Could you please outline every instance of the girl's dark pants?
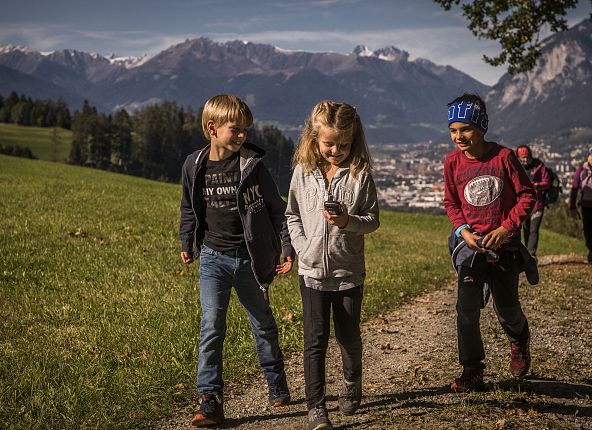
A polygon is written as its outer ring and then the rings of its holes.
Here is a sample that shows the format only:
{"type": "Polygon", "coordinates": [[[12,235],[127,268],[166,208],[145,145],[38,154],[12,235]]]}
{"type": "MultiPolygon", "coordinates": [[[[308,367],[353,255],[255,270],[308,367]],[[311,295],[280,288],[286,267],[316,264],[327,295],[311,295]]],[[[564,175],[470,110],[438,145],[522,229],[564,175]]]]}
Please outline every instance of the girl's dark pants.
{"type": "Polygon", "coordinates": [[[326,355],[330,331],[331,309],[333,309],[333,319],[335,336],[341,351],[344,377],[350,381],[356,380],[362,376],[362,342],[360,332],[360,317],[363,294],[363,285],[341,291],[321,291],[306,287],[302,276],[300,276],[300,288],[302,297],[304,328],[304,359],[305,393],[308,411],[316,406],[325,404],[325,369],[326,355]]]}
{"type": "Polygon", "coordinates": [[[477,254],[472,267],[460,267],[458,279],[457,314],[457,325],[459,360],[461,365],[468,367],[485,368],[483,362],[485,355],[480,328],[480,311],[485,306],[483,291],[484,284],[488,284],[493,300],[493,306],[499,321],[509,340],[514,343],[524,344],[529,338],[529,330],[527,320],[521,308],[518,295],[519,274],[521,261],[519,251],[500,251],[499,262],[494,264],[486,262],[484,254],[477,254]]]}

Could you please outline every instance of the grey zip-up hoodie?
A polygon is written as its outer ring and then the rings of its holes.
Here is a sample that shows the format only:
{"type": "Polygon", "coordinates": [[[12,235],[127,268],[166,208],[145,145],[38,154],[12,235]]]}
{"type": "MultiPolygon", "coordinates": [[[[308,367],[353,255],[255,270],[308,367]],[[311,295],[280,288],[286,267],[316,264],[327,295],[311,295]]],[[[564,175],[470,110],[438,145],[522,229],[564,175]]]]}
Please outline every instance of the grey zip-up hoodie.
{"type": "Polygon", "coordinates": [[[299,164],[294,170],[291,182],[286,212],[287,222],[292,244],[299,258],[298,274],[318,279],[324,279],[334,277],[365,277],[364,234],[372,232],[379,227],[379,212],[375,185],[370,172],[361,173],[355,180],[349,173],[349,166],[342,167],[336,173],[328,187],[326,187],[324,177],[318,168],[306,174],[299,164]],[[342,229],[329,224],[322,215],[323,204],[330,196],[335,200],[345,204],[349,214],[348,224],[342,229]]]}

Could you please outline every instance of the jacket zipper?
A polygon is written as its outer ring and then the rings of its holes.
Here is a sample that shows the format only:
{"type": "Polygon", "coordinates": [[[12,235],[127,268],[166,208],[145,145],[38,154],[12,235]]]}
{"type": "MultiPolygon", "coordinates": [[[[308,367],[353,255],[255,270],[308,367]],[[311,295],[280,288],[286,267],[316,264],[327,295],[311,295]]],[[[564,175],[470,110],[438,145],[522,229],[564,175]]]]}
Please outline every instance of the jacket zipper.
{"type": "Polygon", "coordinates": [[[241,172],[241,179],[237,189],[236,200],[237,198],[237,208],[243,229],[245,233],[245,245],[249,254],[251,261],[251,265],[252,271],[256,280],[259,285],[261,291],[265,300],[268,301],[268,285],[261,283],[259,279],[255,270],[254,264],[254,260],[252,254],[246,235],[245,223],[243,217],[243,215],[239,209],[240,191],[242,188],[245,179],[249,176],[256,166],[260,159],[249,159],[245,167],[241,172]],[[245,174],[243,177],[243,172],[245,174]]]}
{"type": "MultiPolygon", "coordinates": [[[[324,226],[324,235],[323,258],[323,268],[324,272],[323,277],[326,278],[330,272],[329,261],[329,223],[325,219],[324,226]]],[[[327,187],[324,187],[325,194],[325,200],[333,200],[333,192],[332,194],[334,176],[329,183],[327,187]]],[[[325,181],[323,176],[323,186],[325,181]]]]}

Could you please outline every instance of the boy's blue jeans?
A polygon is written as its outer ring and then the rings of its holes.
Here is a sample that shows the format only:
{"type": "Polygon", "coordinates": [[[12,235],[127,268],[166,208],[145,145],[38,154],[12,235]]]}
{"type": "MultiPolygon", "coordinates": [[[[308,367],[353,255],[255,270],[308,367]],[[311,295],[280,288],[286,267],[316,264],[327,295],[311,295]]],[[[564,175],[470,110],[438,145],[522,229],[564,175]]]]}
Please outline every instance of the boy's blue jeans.
{"type": "Polygon", "coordinates": [[[269,304],[265,299],[252,271],[250,257],[246,249],[238,249],[231,253],[220,253],[203,245],[200,256],[200,297],[202,313],[201,321],[197,385],[199,393],[211,392],[222,395],[223,389],[222,368],[223,344],[226,333],[226,316],[233,285],[240,302],[247,312],[254,337],[259,361],[269,384],[277,384],[285,377],[283,356],[279,346],[278,329],[269,304]]]}

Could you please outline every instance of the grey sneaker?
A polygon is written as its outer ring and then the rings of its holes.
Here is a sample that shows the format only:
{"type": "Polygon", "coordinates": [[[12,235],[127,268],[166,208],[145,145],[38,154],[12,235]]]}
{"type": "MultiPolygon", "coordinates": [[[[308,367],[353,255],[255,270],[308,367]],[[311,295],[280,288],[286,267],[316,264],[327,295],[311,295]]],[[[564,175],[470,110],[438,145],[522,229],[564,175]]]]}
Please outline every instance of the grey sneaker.
{"type": "Polygon", "coordinates": [[[340,411],[345,415],[353,415],[360,405],[362,397],[362,378],[361,376],[355,381],[351,381],[345,380],[344,389],[340,394],[338,398],[338,402],[340,411]]]}
{"type": "Polygon", "coordinates": [[[308,413],[308,421],[307,430],[333,430],[333,426],[328,418],[328,413],[325,405],[318,405],[310,410],[308,413]]]}

